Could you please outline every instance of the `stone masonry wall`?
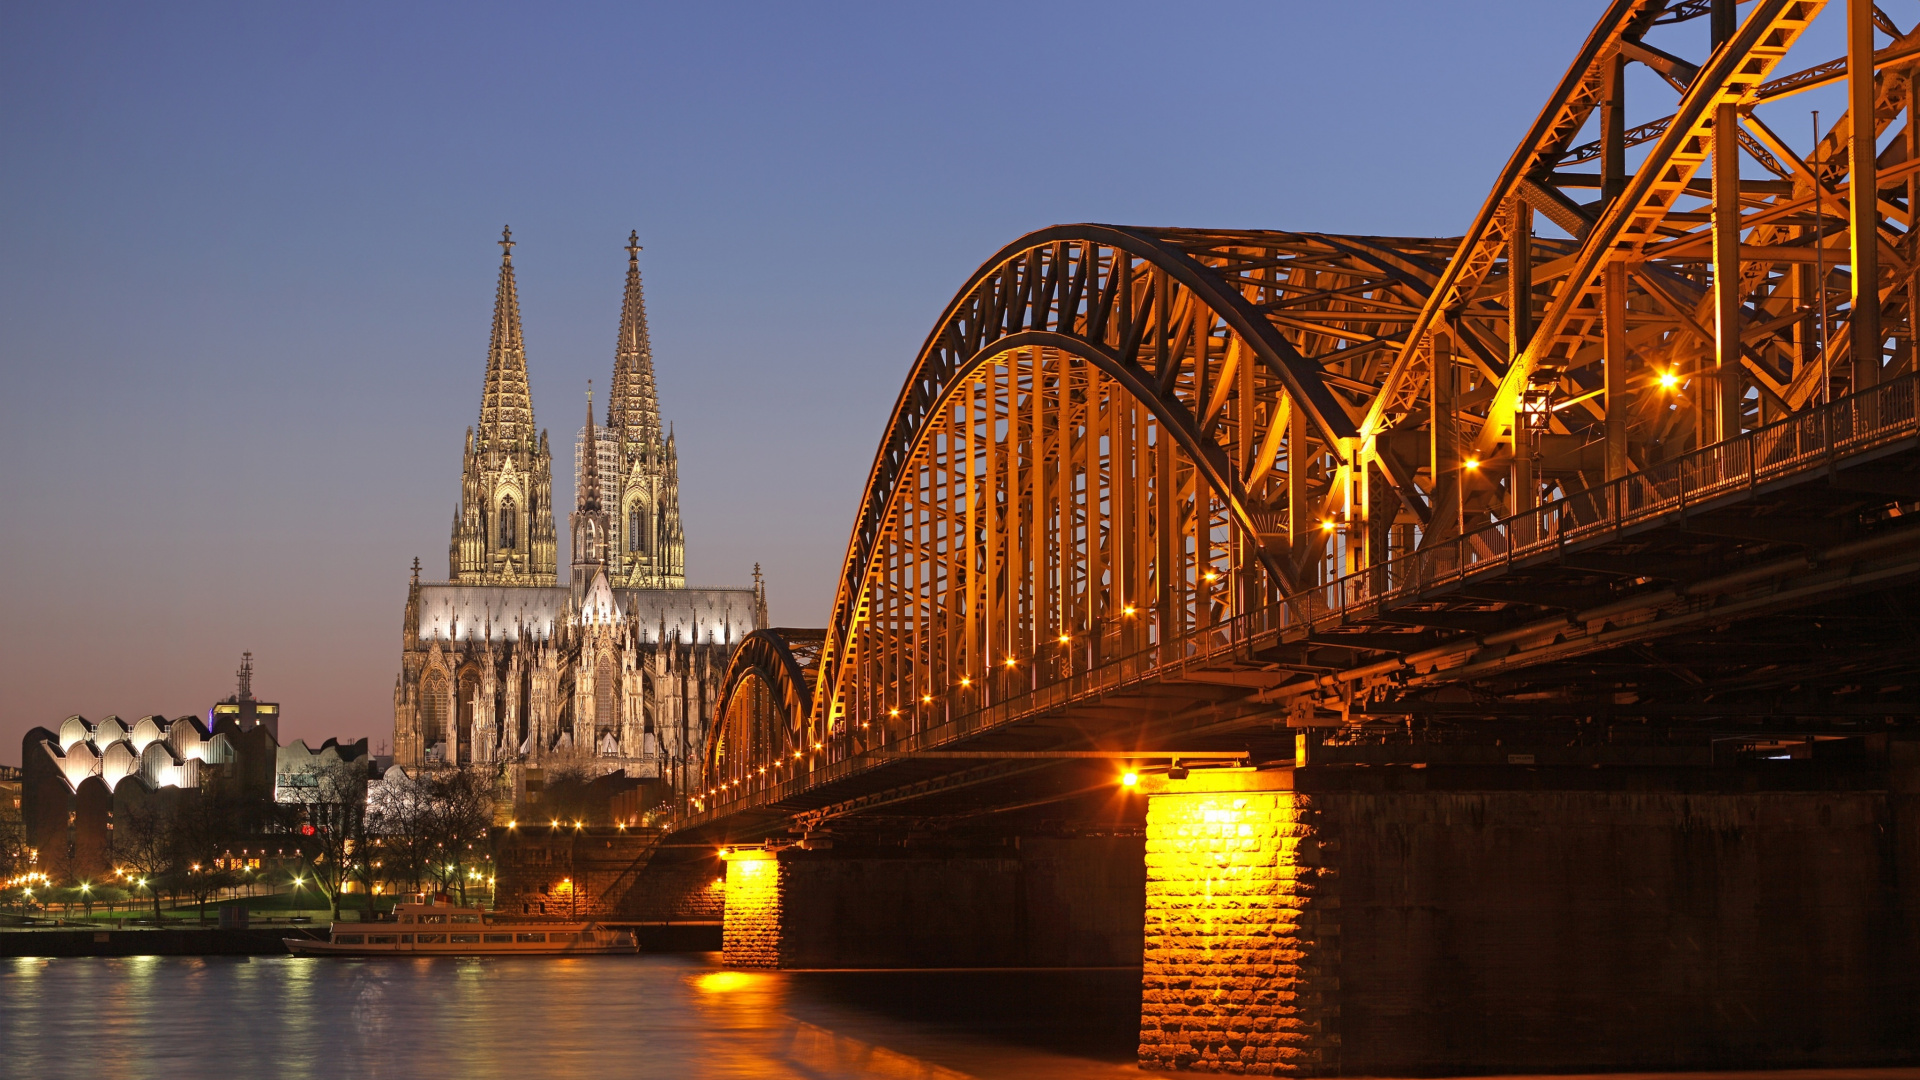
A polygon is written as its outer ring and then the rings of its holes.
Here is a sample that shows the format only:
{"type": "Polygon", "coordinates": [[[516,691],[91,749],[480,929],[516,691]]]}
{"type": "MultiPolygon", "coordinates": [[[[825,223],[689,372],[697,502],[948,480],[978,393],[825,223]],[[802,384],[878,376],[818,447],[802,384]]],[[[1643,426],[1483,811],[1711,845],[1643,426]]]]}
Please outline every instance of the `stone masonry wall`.
{"type": "Polygon", "coordinates": [[[1322,768],[1196,772],[1190,781],[1152,781],[1147,812],[1147,883],[1140,1061],[1143,1067],[1260,1074],[1383,1075],[1888,1065],[1920,1062],[1920,960],[1914,914],[1920,907],[1920,755],[1895,747],[1892,774],[1838,771],[1322,768]]]}
{"type": "Polygon", "coordinates": [[[729,965],[813,968],[1125,967],[1139,962],[1141,898],[1145,882],[1138,838],[1022,839],[984,853],[963,850],[937,853],[785,849],[773,860],[750,862],[737,857],[728,863],[724,941],[729,965]]]}
{"type": "Polygon", "coordinates": [[[1902,931],[1884,791],[1537,791],[1316,792],[1322,840],[1338,847],[1343,931],[1338,1010],[1342,1072],[1369,1074],[1829,1066],[1912,1062],[1920,1054],[1910,940],[1902,931]]]}
{"type": "Polygon", "coordinates": [[[723,963],[733,968],[776,968],[782,966],[783,879],[785,872],[778,860],[770,857],[735,857],[726,863],[725,888],[725,920],[723,928],[723,963]]]}
{"type": "Polygon", "coordinates": [[[1145,939],[1139,1059],[1145,1068],[1304,1075],[1327,1071],[1338,1062],[1337,998],[1341,934],[1337,875],[1322,857],[1318,810],[1309,799],[1285,789],[1288,773],[1204,773],[1195,781],[1168,781],[1149,800],[1147,809],[1145,939]]]}
{"type": "Polygon", "coordinates": [[[654,858],[661,834],[656,830],[595,828],[583,830],[495,829],[493,839],[496,856],[496,910],[509,914],[606,919],[610,921],[655,922],[718,921],[722,916],[724,890],[715,884],[722,871],[712,859],[666,862],[654,858]]]}

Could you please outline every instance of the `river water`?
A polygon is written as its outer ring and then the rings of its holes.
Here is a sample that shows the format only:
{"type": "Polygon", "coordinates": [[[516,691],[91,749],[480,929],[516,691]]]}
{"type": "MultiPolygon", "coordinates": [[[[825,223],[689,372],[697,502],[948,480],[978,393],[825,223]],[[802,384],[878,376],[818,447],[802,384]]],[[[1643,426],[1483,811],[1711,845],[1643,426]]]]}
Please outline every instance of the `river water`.
{"type": "Polygon", "coordinates": [[[0,959],[0,1078],[211,1077],[289,1080],[395,1077],[530,1078],[545,1077],[802,1078],[1133,1077],[1138,1001],[1138,972],[781,973],[724,971],[713,953],[624,957],[365,960],[279,957],[0,959]]]}

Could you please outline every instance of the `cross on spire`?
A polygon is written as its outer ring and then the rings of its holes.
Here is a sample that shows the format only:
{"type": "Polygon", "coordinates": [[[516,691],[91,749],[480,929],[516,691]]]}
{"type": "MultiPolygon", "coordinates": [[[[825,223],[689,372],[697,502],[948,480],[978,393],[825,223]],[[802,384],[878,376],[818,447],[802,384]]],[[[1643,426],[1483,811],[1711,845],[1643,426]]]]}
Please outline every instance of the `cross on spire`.
{"type": "Polygon", "coordinates": [[[503,259],[510,260],[511,256],[511,249],[516,243],[511,238],[511,231],[509,226],[503,226],[503,233],[502,240],[497,242],[503,249],[503,259]]]}
{"type": "Polygon", "coordinates": [[[637,237],[637,230],[630,230],[629,243],[626,248],[630,256],[630,264],[637,263],[637,253],[644,248],[638,244],[637,237]]]}

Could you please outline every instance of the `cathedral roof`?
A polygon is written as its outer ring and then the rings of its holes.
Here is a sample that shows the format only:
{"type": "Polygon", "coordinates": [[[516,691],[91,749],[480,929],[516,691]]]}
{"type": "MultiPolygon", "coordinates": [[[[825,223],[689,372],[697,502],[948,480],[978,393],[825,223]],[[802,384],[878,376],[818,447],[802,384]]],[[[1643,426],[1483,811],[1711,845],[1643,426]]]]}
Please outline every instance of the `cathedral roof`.
{"type": "MultiPolygon", "coordinates": [[[[570,617],[571,590],[568,586],[534,587],[424,584],[420,587],[418,630],[420,639],[480,640],[488,636],[497,641],[548,640],[570,617]]],[[[753,589],[607,589],[619,616],[634,625],[642,643],[671,639],[686,643],[735,643],[755,629],[756,598],[753,589]]]]}

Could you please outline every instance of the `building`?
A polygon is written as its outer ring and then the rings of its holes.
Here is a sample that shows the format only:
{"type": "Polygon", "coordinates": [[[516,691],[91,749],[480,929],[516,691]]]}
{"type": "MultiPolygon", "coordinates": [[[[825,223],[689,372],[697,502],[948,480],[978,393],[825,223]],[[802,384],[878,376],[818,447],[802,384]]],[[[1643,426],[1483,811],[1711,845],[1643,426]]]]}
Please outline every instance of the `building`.
{"type": "Polygon", "coordinates": [[[394,763],[405,768],[455,763],[498,766],[519,792],[528,768],[577,768],[673,782],[698,773],[710,715],[733,646],[766,621],[764,592],[757,579],[753,588],[687,588],[679,508],[676,441],[661,422],[635,236],[629,236],[627,278],[604,426],[594,422],[591,394],[575,452],[576,484],[567,582],[559,583],[547,434],[535,427],[511,253],[514,243],[506,232],[479,421],[464,440],[462,486],[450,544],[448,581],[422,582],[417,559],[404,611],[402,663],[395,689],[394,763]]]}
{"type": "Polygon", "coordinates": [[[243,653],[243,663],[238,672],[238,687],[236,693],[212,707],[208,717],[208,727],[212,728],[222,719],[233,719],[239,730],[246,731],[257,725],[266,727],[277,744],[278,738],[279,704],[257,701],[252,697],[251,682],[253,671],[251,651],[243,653]]]}
{"type": "Polygon", "coordinates": [[[23,739],[19,798],[29,845],[40,853],[40,863],[59,878],[80,880],[103,875],[112,863],[114,817],[130,803],[151,797],[172,798],[183,792],[206,791],[230,798],[237,804],[263,805],[274,797],[277,756],[277,706],[271,706],[273,722],[221,711],[236,701],[251,702],[251,659],[247,653],[236,694],[209,710],[208,718],[149,715],[130,723],[111,715],[94,724],[81,716],[67,717],[56,730],[34,727],[23,739]]]}
{"type": "Polygon", "coordinates": [[[364,806],[366,799],[368,782],[376,775],[374,763],[368,754],[366,738],[343,744],[330,737],[317,748],[309,748],[302,739],[276,749],[273,799],[280,804],[350,803],[364,806]]]}

